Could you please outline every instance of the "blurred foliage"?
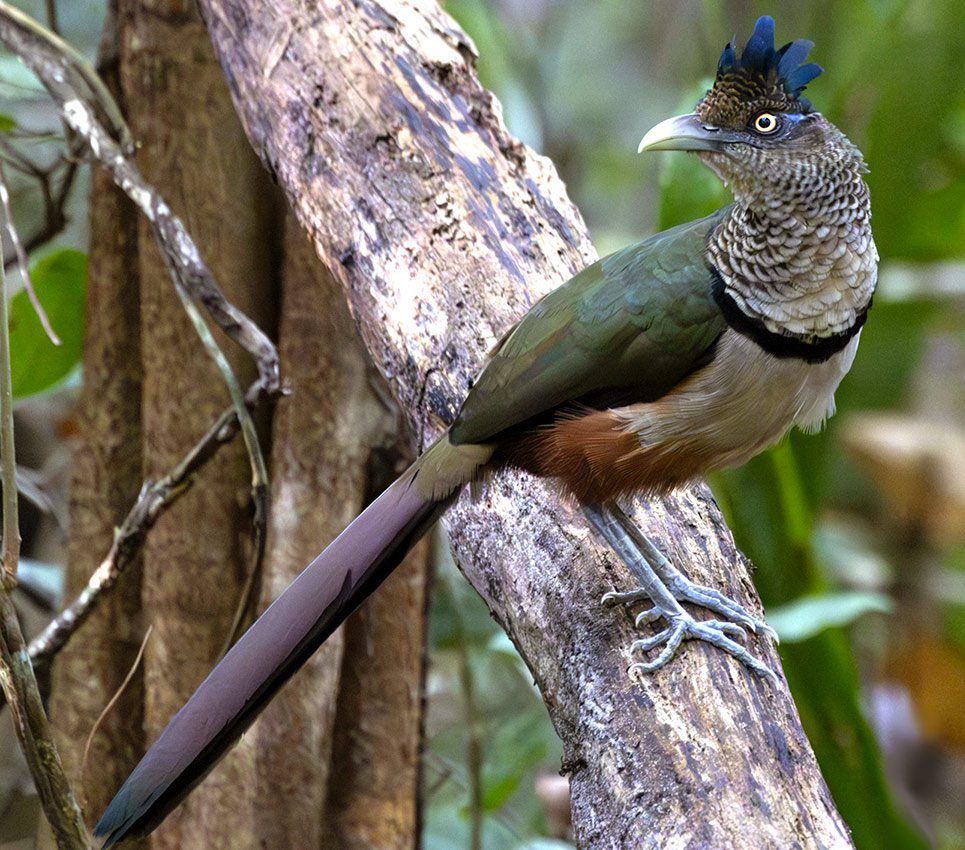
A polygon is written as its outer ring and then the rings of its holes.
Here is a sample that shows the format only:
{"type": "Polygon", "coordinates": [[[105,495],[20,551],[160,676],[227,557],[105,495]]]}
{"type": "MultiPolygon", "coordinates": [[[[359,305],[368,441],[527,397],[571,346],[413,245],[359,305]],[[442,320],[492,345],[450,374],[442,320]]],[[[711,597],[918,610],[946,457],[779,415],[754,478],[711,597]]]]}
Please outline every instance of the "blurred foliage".
{"type": "Polygon", "coordinates": [[[47,390],[62,381],[81,360],[87,285],[87,259],[85,254],[74,249],[60,249],[32,264],[29,272],[37,296],[61,344],[55,345],[44,330],[25,289],[14,295],[10,305],[11,376],[14,396],[20,398],[47,390]]]}
{"type": "MultiPolygon", "coordinates": [[[[484,603],[457,571],[446,546],[438,546],[438,567],[430,619],[432,652],[427,690],[428,708],[426,731],[429,750],[425,764],[426,802],[424,840],[426,850],[477,847],[489,850],[536,850],[538,839],[546,835],[546,823],[535,789],[538,774],[558,772],[562,749],[526,667],[506,636],[492,620],[484,603]],[[474,822],[478,837],[473,840],[474,822]]],[[[542,843],[541,850],[572,845],[542,843]]]]}
{"type": "Polygon", "coordinates": [[[870,612],[892,613],[894,606],[890,598],[883,594],[875,592],[846,591],[809,596],[803,596],[785,605],[768,610],[767,621],[777,632],[783,644],[800,642],[814,637],[826,629],[850,625],[863,615],[870,612]]]}

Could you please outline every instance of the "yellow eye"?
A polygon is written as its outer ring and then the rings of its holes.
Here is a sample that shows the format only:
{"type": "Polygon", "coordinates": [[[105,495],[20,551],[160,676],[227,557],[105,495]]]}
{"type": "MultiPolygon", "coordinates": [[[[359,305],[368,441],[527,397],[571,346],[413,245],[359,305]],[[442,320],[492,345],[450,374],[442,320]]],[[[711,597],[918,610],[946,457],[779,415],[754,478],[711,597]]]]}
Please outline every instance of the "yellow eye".
{"type": "Polygon", "coordinates": [[[768,112],[762,112],[756,116],[753,122],[753,129],[760,134],[767,135],[776,131],[779,125],[777,116],[768,112]]]}

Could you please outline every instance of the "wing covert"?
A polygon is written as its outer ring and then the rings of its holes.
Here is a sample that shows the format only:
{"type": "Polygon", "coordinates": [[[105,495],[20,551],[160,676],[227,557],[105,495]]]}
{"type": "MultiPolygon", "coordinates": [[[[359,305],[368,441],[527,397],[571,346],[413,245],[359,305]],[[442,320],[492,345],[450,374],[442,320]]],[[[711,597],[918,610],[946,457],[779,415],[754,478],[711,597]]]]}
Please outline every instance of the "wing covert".
{"type": "Polygon", "coordinates": [[[539,301],[502,340],[469,393],[451,429],[450,438],[454,443],[487,442],[506,430],[569,403],[601,408],[659,398],[702,363],[726,324],[712,296],[712,276],[705,259],[706,240],[724,210],[709,217],[677,227],[598,260],[539,301]]]}

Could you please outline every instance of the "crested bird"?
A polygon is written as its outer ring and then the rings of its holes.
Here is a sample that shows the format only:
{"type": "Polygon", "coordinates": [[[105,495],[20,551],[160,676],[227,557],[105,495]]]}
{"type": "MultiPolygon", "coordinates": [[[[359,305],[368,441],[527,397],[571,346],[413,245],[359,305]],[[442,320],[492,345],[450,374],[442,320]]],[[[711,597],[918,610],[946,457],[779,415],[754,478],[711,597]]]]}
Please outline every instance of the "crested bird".
{"type": "Polygon", "coordinates": [[[657,234],[595,262],[537,302],[498,343],[448,430],[316,558],[234,645],[162,733],[118,792],[95,829],[107,848],[122,838],[151,831],[198,784],[280,688],[344,619],[373,591],[468,484],[507,468],[555,480],[641,584],[639,590],[604,596],[609,604],[649,603],[637,623],[663,621],[658,632],[633,644],[631,653],[657,653],[631,667],[650,673],[668,663],[684,640],[701,640],[719,648],[762,677],[775,675],[742,644],[746,629],[772,636],[771,630],[734,599],[688,580],[631,521],[619,503],[638,494],[663,495],[713,470],[740,464],[778,440],[793,426],[813,430],[834,412],[834,392],[851,366],[876,283],[878,258],[870,227],[870,204],[862,155],[801,93],[823,69],[805,61],[814,44],[802,38],[775,49],[773,18],[761,16],[742,50],[731,40],[721,54],[714,83],[691,114],[670,118],[645,133],[639,150],[692,151],[733,190],[734,202],[711,215],[657,234]],[[698,619],[681,605],[685,602],[708,609],[713,619],[698,619]]]}

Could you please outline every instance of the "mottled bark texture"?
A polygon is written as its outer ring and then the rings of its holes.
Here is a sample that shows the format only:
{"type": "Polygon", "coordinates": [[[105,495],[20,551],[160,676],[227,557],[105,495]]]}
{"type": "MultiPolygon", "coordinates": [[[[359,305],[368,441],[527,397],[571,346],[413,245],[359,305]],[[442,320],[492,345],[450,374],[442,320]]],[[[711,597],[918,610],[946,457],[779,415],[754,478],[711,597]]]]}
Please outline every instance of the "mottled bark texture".
{"type": "MultiPolygon", "coordinates": [[[[80,433],[74,448],[74,467],[70,498],[70,527],[66,596],[69,600],[82,590],[112,543],[115,526],[136,498],[141,484],[141,386],[137,212],[105,171],[95,170],[91,177],[89,275],[84,361],[84,378],[78,410],[80,433]]],[[[142,637],[140,565],[134,564],[112,595],[86,624],[81,639],[72,641],[56,659],[49,709],[58,734],[58,746],[77,795],[89,821],[108,804],[113,788],[126,777],[142,753],[142,677],[136,675],[92,739],[86,770],[81,769],[84,745],[95,720],[119,687],[133,664],[142,637]]],[[[119,99],[117,30],[112,16],[101,45],[98,71],[119,99]]],[[[42,829],[38,841],[50,841],[49,831],[42,829]]]]}
{"type": "MultiPolygon", "coordinates": [[[[594,256],[586,231],[551,164],[508,136],[495,101],[475,80],[472,44],[430,0],[329,0],[308,4],[287,0],[201,0],[201,6],[248,135],[346,292],[368,349],[424,443],[452,417],[488,347],[535,300],[594,256]]],[[[522,476],[505,476],[486,488],[477,504],[464,497],[446,520],[458,562],[527,660],[564,744],[577,838],[585,848],[672,847],[850,847],[786,690],[755,678],[733,660],[706,646],[688,645],[671,667],[639,684],[626,678],[627,648],[635,634],[625,613],[600,607],[603,592],[633,584],[625,569],[593,541],[583,520],[538,482],[522,476]]],[[[636,512],[641,524],[695,579],[712,583],[757,608],[747,569],[705,488],[701,487],[636,512]]],[[[770,647],[755,639],[751,648],[775,668],[779,661],[770,647]]]]}
{"type": "MultiPolygon", "coordinates": [[[[425,551],[413,554],[395,576],[333,636],[273,702],[240,745],[252,769],[237,790],[253,802],[247,813],[239,807],[239,817],[251,819],[253,846],[273,848],[380,848],[398,850],[415,846],[424,621],[425,551]],[[371,767],[388,771],[380,782],[368,775],[371,767]]],[[[338,285],[321,264],[295,220],[290,217],[285,237],[279,341],[285,385],[291,393],[279,402],[273,422],[272,503],[261,605],[264,609],[304,567],[360,511],[371,488],[369,468],[401,468],[411,450],[399,449],[398,414],[373,388],[381,382],[361,344],[338,285]]]]}
{"type": "MultiPolygon", "coordinates": [[[[121,3],[121,78],[131,131],[139,143],[137,161],[146,179],[155,185],[204,251],[206,261],[228,299],[264,327],[271,327],[274,298],[273,191],[246,143],[193,0],[144,0],[121,3]]],[[[210,460],[196,486],[161,517],[147,538],[143,560],[143,604],[145,619],[155,627],[144,657],[144,724],[147,741],[153,740],[218,659],[242,594],[248,561],[245,546],[250,527],[248,503],[250,472],[243,445],[238,440],[210,460]]],[[[145,476],[159,475],[176,463],[230,402],[218,371],[204,350],[177,297],[149,221],[139,219],[143,388],[143,465],[145,476]]],[[[229,848],[250,846],[238,817],[246,809],[238,787],[253,767],[237,749],[150,839],[154,848],[229,848]]],[[[243,387],[255,374],[250,360],[234,345],[224,346],[243,387]]]]}

